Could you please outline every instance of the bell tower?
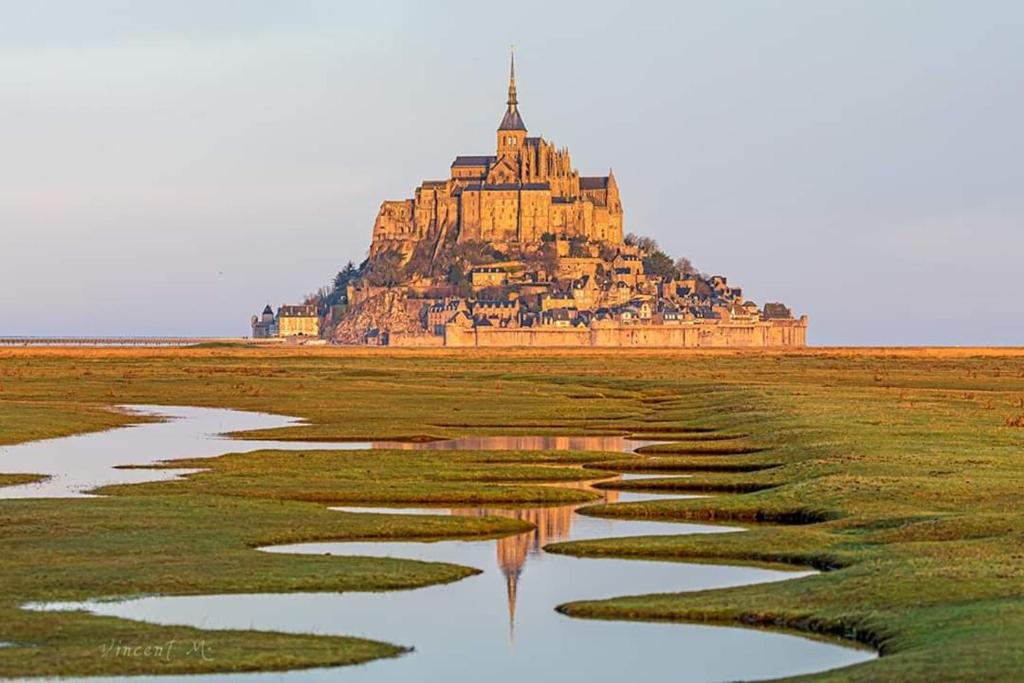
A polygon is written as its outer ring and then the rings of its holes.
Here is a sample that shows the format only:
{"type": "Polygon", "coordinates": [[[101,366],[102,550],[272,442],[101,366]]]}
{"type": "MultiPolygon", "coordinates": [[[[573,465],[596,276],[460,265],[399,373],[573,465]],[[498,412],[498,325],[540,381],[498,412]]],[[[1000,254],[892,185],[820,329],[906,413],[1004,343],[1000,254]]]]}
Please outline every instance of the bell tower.
{"type": "Polygon", "coordinates": [[[527,130],[518,109],[517,95],[515,77],[514,51],[511,55],[507,108],[497,131],[497,156],[500,158],[504,156],[517,159],[524,144],[527,130]]]}

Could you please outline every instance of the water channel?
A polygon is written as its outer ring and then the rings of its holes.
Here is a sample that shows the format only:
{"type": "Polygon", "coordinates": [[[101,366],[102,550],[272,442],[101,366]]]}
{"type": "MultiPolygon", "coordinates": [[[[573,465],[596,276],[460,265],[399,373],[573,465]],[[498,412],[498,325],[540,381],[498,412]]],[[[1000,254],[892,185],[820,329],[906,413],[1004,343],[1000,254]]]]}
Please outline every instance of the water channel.
{"type": "MultiPolygon", "coordinates": [[[[283,672],[189,676],[196,683],[219,681],[474,681],[571,680],[603,681],[644,680],[712,681],[771,678],[825,670],[872,659],[874,652],[771,631],[717,626],[573,619],[555,612],[555,606],[569,601],[621,595],[701,590],[799,578],[812,572],[721,565],[610,559],[583,559],[544,552],[544,545],[558,541],[646,535],[741,533],[736,527],[596,518],[578,514],[579,504],[542,507],[393,508],[360,506],[335,508],[339,514],[406,514],[515,517],[535,524],[534,530],[500,539],[432,542],[327,542],[268,547],[263,552],[382,556],[455,563],[483,569],[482,573],[451,584],[383,593],[303,593],[149,597],[118,601],[32,605],[31,609],[80,610],[154,623],[188,625],[205,629],[246,628],[299,633],[355,635],[414,647],[410,654],[354,667],[283,672]]],[[[220,409],[130,406],[136,412],[164,417],[166,421],[0,448],[0,472],[36,472],[51,476],[41,483],[0,488],[0,497],[80,497],[100,485],[177,477],[192,470],[123,470],[117,465],[144,465],[175,458],[193,458],[263,449],[324,450],[394,447],[423,449],[614,450],[628,452],[646,443],[618,437],[473,437],[421,444],[290,442],[226,439],[224,433],[297,424],[292,418],[220,409]]],[[[609,503],[680,497],[593,489],[609,503]]],[[[208,640],[215,657],[216,633],[208,640]]],[[[167,681],[153,676],[130,680],[167,681]]]]}

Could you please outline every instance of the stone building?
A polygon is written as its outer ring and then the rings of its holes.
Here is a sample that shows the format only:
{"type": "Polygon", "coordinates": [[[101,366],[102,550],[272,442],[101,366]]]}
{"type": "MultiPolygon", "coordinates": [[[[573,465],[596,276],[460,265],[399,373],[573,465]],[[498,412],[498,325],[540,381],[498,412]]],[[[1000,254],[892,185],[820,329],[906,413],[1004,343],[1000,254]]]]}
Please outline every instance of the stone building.
{"type": "Polygon", "coordinates": [[[319,317],[316,305],[312,304],[305,304],[301,305],[283,305],[279,307],[277,316],[278,336],[285,337],[300,336],[315,337],[319,336],[319,317]]]}
{"type": "Polygon", "coordinates": [[[252,334],[252,338],[273,338],[278,336],[278,330],[277,321],[269,303],[264,309],[260,316],[252,316],[251,320],[252,334]]]}
{"type": "Polygon", "coordinates": [[[510,69],[507,108],[497,130],[494,154],[457,156],[451,165],[448,179],[424,181],[415,191],[414,198],[383,202],[374,224],[371,255],[392,249],[408,256],[425,241],[436,249],[447,240],[466,241],[477,240],[495,244],[537,244],[545,234],[619,243],[623,240],[623,211],[615,178],[611,171],[605,176],[581,176],[573,166],[569,152],[540,137],[530,137],[517,103],[514,57],[510,69]]]}

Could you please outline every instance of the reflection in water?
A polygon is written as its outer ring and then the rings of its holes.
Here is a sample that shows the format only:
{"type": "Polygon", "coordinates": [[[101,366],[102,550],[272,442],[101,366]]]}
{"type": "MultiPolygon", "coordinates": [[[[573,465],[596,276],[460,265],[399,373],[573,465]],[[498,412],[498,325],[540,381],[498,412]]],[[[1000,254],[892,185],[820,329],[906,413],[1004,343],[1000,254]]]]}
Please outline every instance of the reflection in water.
{"type": "Polygon", "coordinates": [[[632,439],[621,436],[470,436],[452,439],[422,442],[381,441],[372,443],[373,448],[382,449],[423,450],[517,450],[532,451],[555,450],[564,451],[569,450],[599,452],[632,452],[637,448],[661,442],[656,441],[632,439]]]}
{"type": "MultiPolygon", "coordinates": [[[[820,671],[873,658],[872,653],[784,634],[740,628],[569,619],[553,611],[559,603],[633,593],[656,593],[719,588],[786,579],[809,574],[748,567],[610,559],[584,559],[543,552],[548,542],[662,534],[725,533],[739,530],[709,525],[600,518],[576,514],[577,504],[541,508],[459,508],[446,512],[462,516],[492,515],[520,519],[535,525],[530,531],[495,540],[402,541],[306,543],[262,548],[265,552],[374,557],[386,556],[483,568],[483,572],[455,582],[406,591],[155,596],[125,600],[24,606],[42,610],[84,609],[94,613],[162,624],[179,624],[205,629],[249,629],[281,632],[350,635],[415,646],[413,654],[357,667],[244,674],[219,674],[190,677],[192,683],[278,681],[320,683],[325,680],[374,683],[402,680],[444,680],[450,683],[477,683],[484,671],[490,683],[520,683],[525,679],[620,683],[624,680],[664,680],[669,677],[706,681],[777,677],[820,671]],[[519,624],[514,647],[507,641],[514,624],[519,624]]],[[[91,483],[125,475],[109,468],[112,463],[124,463],[248,450],[250,446],[338,448],[338,444],[305,444],[222,440],[210,434],[268,426],[266,422],[288,423],[287,418],[223,410],[163,408],[180,420],[90,435],[89,448],[97,454],[99,469],[61,458],[48,441],[54,471],[72,474],[50,493],[81,493],[91,483]]],[[[611,437],[516,437],[495,441],[479,437],[449,443],[453,448],[596,448],[602,450],[630,450],[644,443],[611,437]]],[[[592,491],[609,503],[664,499],[664,494],[592,491]]],[[[342,508],[351,512],[440,514],[442,509],[342,508]]],[[[436,444],[403,444],[411,448],[441,448],[436,444]]],[[[590,483],[574,482],[566,485],[589,489],[590,483]]],[[[165,678],[151,676],[141,680],[165,683],[165,678]]],[[[124,678],[102,679],[122,683],[124,678]]]]}
{"type": "MultiPolygon", "coordinates": [[[[622,502],[665,498],[660,494],[638,494],[593,488],[594,481],[609,481],[605,478],[601,480],[550,483],[546,486],[587,491],[599,495],[598,499],[587,503],[544,507],[530,507],[510,508],[506,507],[440,508],[405,508],[353,506],[331,507],[332,510],[354,513],[419,514],[447,514],[463,517],[501,517],[530,523],[534,528],[526,532],[500,538],[495,541],[497,565],[504,577],[508,611],[510,640],[514,637],[515,614],[519,580],[529,557],[538,555],[546,545],[571,539],[574,520],[580,519],[575,511],[585,505],[622,502]]],[[[615,475],[616,480],[644,478],[645,475],[615,475]]],[[[699,498],[704,496],[690,495],[680,495],[676,498],[699,498]]]]}
{"type": "MultiPolygon", "coordinates": [[[[582,505],[565,505],[552,507],[514,508],[459,508],[448,510],[451,515],[465,517],[486,517],[493,516],[514,519],[532,524],[535,528],[530,531],[498,539],[496,543],[497,564],[504,577],[507,597],[510,639],[514,639],[515,611],[519,579],[529,556],[538,554],[546,544],[569,540],[575,511],[582,505]]],[[[602,500],[594,502],[614,503],[618,501],[620,492],[594,489],[589,482],[565,482],[557,486],[591,491],[601,494],[602,500]]]]}
{"type": "Polygon", "coordinates": [[[545,544],[569,538],[574,506],[560,506],[549,508],[514,509],[491,509],[487,508],[455,509],[450,511],[453,515],[467,517],[476,517],[499,516],[528,522],[535,525],[535,529],[524,533],[498,539],[496,543],[497,563],[504,577],[507,596],[510,639],[514,637],[515,608],[519,580],[529,555],[538,553],[545,544]]]}
{"type": "MultiPolygon", "coordinates": [[[[528,556],[539,552],[544,545],[569,538],[574,512],[580,505],[543,508],[510,509],[506,508],[466,508],[449,510],[450,514],[467,517],[499,516],[529,522],[536,527],[533,531],[497,540],[498,565],[505,577],[509,617],[510,637],[514,635],[515,604],[519,579],[528,556]]],[[[374,449],[425,450],[545,451],[573,451],[633,453],[639,448],[660,442],[649,440],[632,439],[622,436],[473,436],[423,442],[379,441],[371,443],[374,449]]],[[[587,481],[556,484],[562,487],[576,488],[601,494],[603,500],[594,502],[614,503],[619,501],[619,492],[593,489],[587,481]]],[[[364,508],[335,508],[352,511],[392,511],[364,508]]]]}
{"type": "Polygon", "coordinates": [[[41,474],[48,476],[44,481],[0,488],[0,498],[24,498],[87,497],[90,490],[109,485],[139,483],[172,479],[197,471],[190,469],[123,469],[127,466],[143,467],[174,459],[215,457],[227,453],[241,453],[264,449],[283,450],[354,450],[372,448],[389,448],[411,450],[591,450],[629,452],[638,447],[656,442],[632,440],[621,437],[473,437],[421,443],[397,442],[320,442],[226,439],[219,435],[229,432],[270,429],[303,424],[301,420],[276,415],[218,409],[173,406],[133,405],[119,408],[141,415],[163,417],[166,421],[4,446],[0,446],[0,472],[41,474]]]}

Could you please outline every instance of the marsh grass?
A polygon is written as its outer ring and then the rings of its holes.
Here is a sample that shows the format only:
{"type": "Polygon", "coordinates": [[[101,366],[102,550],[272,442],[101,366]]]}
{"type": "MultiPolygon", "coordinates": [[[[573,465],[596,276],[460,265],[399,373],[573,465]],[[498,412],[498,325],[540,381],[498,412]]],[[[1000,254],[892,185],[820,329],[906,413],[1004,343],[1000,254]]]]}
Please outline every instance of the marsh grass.
{"type": "MultiPolygon", "coordinates": [[[[108,410],[111,405],[135,403],[220,406],[300,416],[310,423],[262,435],[300,439],[452,438],[472,434],[622,434],[672,441],[638,458],[615,453],[264,452],[201,461],[208,470],[178,481],[109,488],[107,498],[82,501],[0,501],[0,640],[17,644],[0,650],[0,675],[165,671],[153,664],[103,661],[90,647],[127,632],[198,637],[198,632],[77,614],[23,612],[21,602],[156,593],[385,589],[457,580],[473,568],[366,558],[273,555],[253,551],[260,544],[346,538],[442,538],[507,534],[523,527],[507,519],[352,515],[324,510],[327,502],[524,504],[581,501],[586,493],[538,485],[549,479],[571,482],[619,471],[646,471],[664,478],[598,485],[661,492],[715,492],[715,498],[590,506],[586,513],[625,517],[753,523],[746,533],[601,540],[554,545],[552,552],[700,562],[764,562],[817,567],[824,573],[804,579],[723,590],[581,602],[559,607],[572,616],[764,625],[856,640],[879,648],[884,656],[876,661],[813,677],[822,680],[1018,680],[1024,662],[1024,573],[1024,430],[1014,425],[1024,406],[1024,353],[1016,350],[811,350],[799,353],[689,352],[477,352],[215,348],[180,350],[16,350],[0,352],[0,443],[111,427],[131,419],[108,410]]],[[[400,653],[395,646],[344,639],[232,631],[214,668],[263,669],[335,664],[400,653]]],[[[205,669],[182,661],[174,673],[205,669]]]]}

